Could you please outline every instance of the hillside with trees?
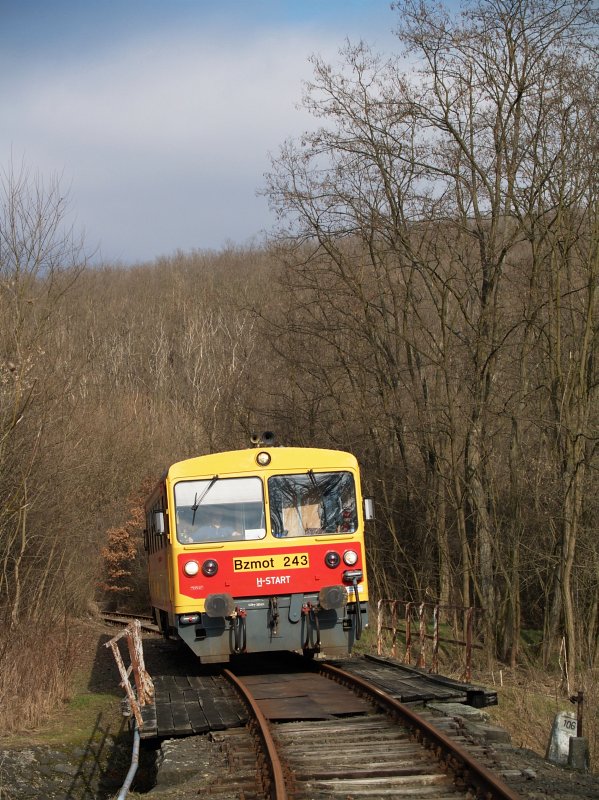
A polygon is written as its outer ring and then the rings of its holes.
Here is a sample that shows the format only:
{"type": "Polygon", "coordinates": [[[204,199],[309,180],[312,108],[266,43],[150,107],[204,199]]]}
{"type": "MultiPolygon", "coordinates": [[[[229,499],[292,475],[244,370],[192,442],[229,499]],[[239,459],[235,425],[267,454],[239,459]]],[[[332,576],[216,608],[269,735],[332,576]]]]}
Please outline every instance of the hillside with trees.
{"type": "Polygon", "coordinates": [[[68,229],[64,196],[56,182],[44,183],[23,168],[7,165],[0,186],[0,610],[0,697],[5,729],[15,722],[8,699],[16,696],[24,658],[41,665],[29,702],[32,709],[69,679],[56,653],[57,638],[68,639],[68,619],[112,598],[138,609],[144,605],[144,554],[140,547],[140,499],[169,463],[192,455],[247,446],[251,430],[273,429],[283,444],[343,448],[356,453],[379,513],[369,541],[371,578],[376,596],[483,607],[488,653],[515,667],[524,628],[540,632],[539,658],[548,667],[564,646],[568,673],[599,668],[599,227],[597,169],[597,9],[591,2],[475,0],[461,16],[409,0],[395,4],[399,55],[383,59],[363,43],[345,45],[335,66],[316,58],[304,101],[316,124],[301,140],[283,143],[262,188],[280,223],[261,246],[181,253],[133,267],[87,265],[82,245],[68,229]]]}

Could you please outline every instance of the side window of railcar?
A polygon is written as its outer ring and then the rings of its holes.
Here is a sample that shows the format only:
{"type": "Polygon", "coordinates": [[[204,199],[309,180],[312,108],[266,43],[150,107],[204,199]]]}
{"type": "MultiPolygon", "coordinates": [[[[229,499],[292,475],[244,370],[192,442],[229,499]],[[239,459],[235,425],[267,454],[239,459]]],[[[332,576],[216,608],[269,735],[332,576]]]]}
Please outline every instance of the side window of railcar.
{"type": "Polygon", "coordinates": [[[338,472],[316,473],[311,470],[305,473],[270,477],[268,481],[271,525],[273,535],[277,537],[293,537],[331,533],[347,534],[355,532],[357,528],[356,499],[354,480],[350,472],[338,472]]]}
{"type": "Polygon", "coordinates": [[[185,544],[201,542],[246,540],[263,538],[266,534],[263,487],[261,479],[256,477],[244,478],[219,478],[215,476],[210,479],[181,481],[175,485],[175,511],[178,541],[185,544]]]}
{"type": "Polygon", "coordinates": [[[149,553],[153,553],[166,546],[167,539],[165,534],[160,534],[156,528],[156,513],[161,512],[164,514],[161,497],[152,506],[146,516],[146,527],[149,553]]]}
{"type": "Polygon", "coordinates": [[[156,549],[156,538],[154,529],[153,524],[153,514],[151,510],[148,510],[146,514],[146,532],[148,548],[148,553],[154,553],[156,549]]]}

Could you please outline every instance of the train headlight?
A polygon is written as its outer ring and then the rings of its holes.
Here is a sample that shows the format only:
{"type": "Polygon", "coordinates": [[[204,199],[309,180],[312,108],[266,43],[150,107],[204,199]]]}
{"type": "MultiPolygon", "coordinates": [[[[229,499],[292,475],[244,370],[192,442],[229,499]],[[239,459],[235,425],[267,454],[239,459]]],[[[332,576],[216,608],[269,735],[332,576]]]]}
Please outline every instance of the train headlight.
{"type": "Polygon", "coordinates": [[[267,452],[262,451],[257,454],[256,459],[257,463],[261,466],[267,466],[271,460],[271,455],[267,452]]]}
{"type": "Polygon", "coordinates": [[[343,555],[343,559],[344,563],[348,566],[353,566],[357,563],[358,559],[358,554],[353,550],[346,550],[343,555]]]}
{"type": "Polygon", "coordinates": [[[325,556],[325,564],[330,568],[335,568],[339,566],[340,562],[340,557],[338,553],[334,551],[328,551],[325,556]]]}
{"type": "Polygon", "coordinates": [[[202,563],[202,572],[205,576],[210,577],[214,576],[218,571],[218,563],[213,559],[209,559],[202,563]]]}
{"type": "Polygon", "coordinates": [[[199,566],[198,562],[194,560],[191,560],[186,562],[183,566],[183,571],[187,576],[192,577],[198,574],[199,566]]]}

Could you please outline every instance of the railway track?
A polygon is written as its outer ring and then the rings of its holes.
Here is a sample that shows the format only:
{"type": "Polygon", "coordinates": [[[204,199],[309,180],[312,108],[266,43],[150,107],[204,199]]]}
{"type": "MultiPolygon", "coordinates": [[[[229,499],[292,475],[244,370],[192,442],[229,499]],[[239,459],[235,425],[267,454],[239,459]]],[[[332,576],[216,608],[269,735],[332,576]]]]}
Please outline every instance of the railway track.
{"type": "MultiPolygon", "coordinates": [[[[283,800],[382,798],[427,798],[431,800],[455,800],[460,796],[490,800],[517,800],[520,796],[507,786],[499,776],[481,761],[482,751],[467,744],[461,736],[444,732],[437,718],[434,725],[427,713],[418,713],[366,678],[324,662],[317,665],[298,659],[284,668],[268,660],[257,670],[246,676],[225,668],[221,674],[234,686],[247,709],[248,726],[244,727],[245,715],[231,714],[238,721],[229,728],[223,703],[232,711],[225,696],[216,697],[210,683],[219,678],[176,678],[169,690],[174,724],[177,709],[183,704],[189,714],[189,733],[197,730],[199,711],[202,718],[199,730],[213,730],[222,743],[228,761],[236,766],[225,780],[212,781],[200,791],[208,798],[229,797],[283,800]]],[[[135,617],[146,630],[158,631],[148,616],[102,613],[104,621],[125,626],[135,617]]],[[[247,662],[239,662],[240,669],[247,668],[247,662]]]]}
{"type": "MultiPolygon", "coordinates": [[[[426,719],[365,680],[332,666],[323,664],[319,674],[344,686],[347,693],[347,707],[351,708],[357,692],[370,706],[368,712],[325,719],[269,723],[260,701],[252,692],[252,679],[240,677],[225,669],[224,674],[240,693],[250,713],[250,727],[257,743],[259,770],[264,796],[278,800],[320,798],[339,800],[362,798],[418,797],[433,800],[454,800],[461,795],[489,800],[515,800],[520,797],[458,740],[444,733],[426,719]]],[[[254,774],[241,796],[253,796],[256,790],[254,774]]]]}

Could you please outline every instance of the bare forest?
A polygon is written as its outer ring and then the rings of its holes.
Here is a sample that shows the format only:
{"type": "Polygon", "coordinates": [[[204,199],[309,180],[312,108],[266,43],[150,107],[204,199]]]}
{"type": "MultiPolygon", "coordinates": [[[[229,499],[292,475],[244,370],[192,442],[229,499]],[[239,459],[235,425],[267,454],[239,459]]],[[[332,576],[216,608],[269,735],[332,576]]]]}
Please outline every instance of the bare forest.
{"type": "Polygon", "coordinates": [[[522,632],[534,630],[538,649],[526,654],[549,668],[562,652],[569,674],[599,666],[599,195],[597,160],[597,8],[586,0],[474,0],[460,17],[428,3],[396,2],[397,54],[381,57],[363,43],[346,43],[334,65],[315,58],[303,101],[314,117],[314,130],[281,145],[261,190],[277,214],[277,227],[260,246],[179,253],[134,267],[87,265],[83,245],[68,228],[68,209],[58,183],[41,179],[23,167],[5,166],[0,188],[0,708],[18,693],[19,663],[36,660],[40,701],[59,693],[69,670],[49,630],[67,638],[68,620],[112,599],[124,607],[145,609],[141,499],[169,462],[212,451],[245,447],[253,430],[273,429],[281,443],[349,449],[361,462],[366,492],[376,497],[377,522],[370,532],[370,576],[376,596],[482,607],[488,655],[514,667],[522,658],[522,632]]]}

